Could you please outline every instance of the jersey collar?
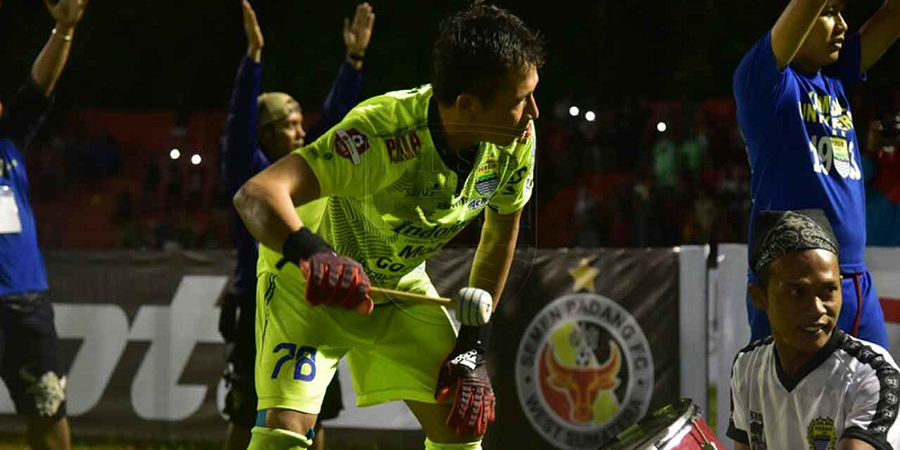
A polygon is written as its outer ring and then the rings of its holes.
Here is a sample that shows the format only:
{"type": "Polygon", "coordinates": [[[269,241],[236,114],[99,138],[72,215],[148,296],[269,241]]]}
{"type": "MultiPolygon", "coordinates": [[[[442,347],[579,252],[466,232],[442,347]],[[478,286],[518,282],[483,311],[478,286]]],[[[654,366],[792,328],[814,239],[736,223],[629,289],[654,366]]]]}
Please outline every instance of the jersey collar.
{"type": "Polygon", "coordinates": [[[440,152],[447,152],[449,149],[449,145],[444,132],[438,108],[438,102],[434,95],[432,95],[429,101],[427,113],[427,118],[428,128],[435,148],[440,152]]]}
{"type": "Polygon", "coordinates": [[[450,146],[447,140],[440,117],[437,100],[433,95],[429,100],[427,116],[428,127],[434,147],[445,166],[449,168],[457,175],[457,185],[455,190],[457,197],[460,193],[468,176],[472,171],[474,164],[478,159],[479,149],[474,149],[473,154],[474,158],[471,160],[450,156],[457,153],[451,151],[450,146]]]}
{"type": "Polygon", "coordinates": [[[773,349],[777,376],[782,385],[789,394],[803,379],[814,371],[826,361],[844,342],[847,338],[845,333],[840,329],[835,327],[831,337],[826,345],[809,361],[805,364],[794,378],[789,377],[784,371],[777,349],[773,343],[773,349]]]}

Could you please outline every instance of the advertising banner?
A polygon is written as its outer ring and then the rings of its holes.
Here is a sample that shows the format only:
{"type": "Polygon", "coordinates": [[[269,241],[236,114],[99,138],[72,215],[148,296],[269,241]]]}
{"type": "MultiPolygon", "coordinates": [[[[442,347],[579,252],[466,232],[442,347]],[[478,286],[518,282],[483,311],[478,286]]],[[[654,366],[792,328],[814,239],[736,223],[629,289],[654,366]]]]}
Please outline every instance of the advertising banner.
{"type": "MultiPolygon", "coordinates": [[[[494,313],[489,368],[498,400],[496,421],[486,439],[486,446],[523,449],[570,448],[595,448],[651,410],[680,399],[685,374],[680,323],[687,323],[678,298],[685,295],[679,280],[690,280],[691,300],[703,306],[703,272],[701,263],[694,263],[689,273],[680,273],[679,249],[600,250],[519,250],[499,309],[494,313]]],[[[68,409],[75,435],[138,439],[222,439],[225,423],[219,412],[225,390],[221,377],[227,350],[218,331],[218,301],[234,268],[232,251],[177,252],[171,254],[122,251],[53,251],[46,254],[56,326],[62,342],[64,366],[68,369],[68,409]]],[[[417,422],[401,402],[360,409],[356,408],[348,370],[340,370],[346,410],[328,426],[359,429],[417,430],[417,422]]],[[[474,249],[447,249],[429,261],[428,272],[441,295],[451,296],[468,282],[474,249]]],[[[0,432],[21,430],[21,422],[11,420],[14,408],[5,389],[0,390],[0,432]]]]}
{"type": "MultiPolygon", "coordinates": [[[[492,383],[498,399],[497,420],[485,440],[487,448],[545,449],[549,447],[572,449],[595,448],[638,420],[648,411],[675,401],[680,397],[679,318],[679,253],[674,249],[600,250],[552,250],[518,254],[501,303],[492,319],[493,331],[489,356],[492,383]]],[[[450,293],[466,284],[474,250],[436,258],[428,270],[440,292],[450,293]]]]}

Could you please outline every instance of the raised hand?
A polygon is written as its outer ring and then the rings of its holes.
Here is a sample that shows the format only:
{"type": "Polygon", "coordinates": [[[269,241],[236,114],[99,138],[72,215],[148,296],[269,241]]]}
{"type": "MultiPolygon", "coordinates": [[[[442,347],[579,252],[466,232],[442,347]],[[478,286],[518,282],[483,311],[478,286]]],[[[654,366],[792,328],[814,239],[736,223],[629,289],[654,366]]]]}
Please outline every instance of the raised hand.
{"type": "Polygon", "coordinates": [[[247,54],[257,62],[261,62],[261,52],[264,45],[264,41],[262,33],[257,20],[255,12],[247,0],[242,0],[243,22],[245,34],[248,42],[248,49],[247,54]]]}
{"type": "Polygon", "coordinates": [[[366,2],[357,6],[356,12],[351,24],[351,20],[346,17],[344,21],[343,38],[349,55],[363,56],[369,44],[375,20],[375,16],[370,5],[366,2]]]}
{"type": "Polygon", "coordinates": [[[53,6],[50,0],[44,0],[45,5],[56,23],[58,31],[67,31],[75,26],[80,20],[89,0],[61,0],[53,6]]]}

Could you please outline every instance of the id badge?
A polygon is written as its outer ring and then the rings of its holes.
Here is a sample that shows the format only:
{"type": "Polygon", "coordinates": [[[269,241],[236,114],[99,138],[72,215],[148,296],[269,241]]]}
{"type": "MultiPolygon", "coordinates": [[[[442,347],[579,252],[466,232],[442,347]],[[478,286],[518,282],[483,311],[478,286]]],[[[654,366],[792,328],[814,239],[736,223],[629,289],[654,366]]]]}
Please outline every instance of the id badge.
{"type": "Polygon", "coordinates": [[[0,234],[20,233],[22,230],[15,194],[9,186],[0,185],[0,234]]]}

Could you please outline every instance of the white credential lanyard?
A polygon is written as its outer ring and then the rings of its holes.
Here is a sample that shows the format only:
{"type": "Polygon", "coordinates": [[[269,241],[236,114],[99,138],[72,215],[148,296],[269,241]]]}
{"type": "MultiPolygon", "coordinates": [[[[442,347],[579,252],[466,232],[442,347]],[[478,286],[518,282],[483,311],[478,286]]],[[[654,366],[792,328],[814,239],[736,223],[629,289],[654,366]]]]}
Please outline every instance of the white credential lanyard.
{"type": "Polygon", "coordinates": [[[14,191],[8,186],[4,185],[0,185],[0,234],[20,233],[22,229],[18,208],[14,191]]]}

